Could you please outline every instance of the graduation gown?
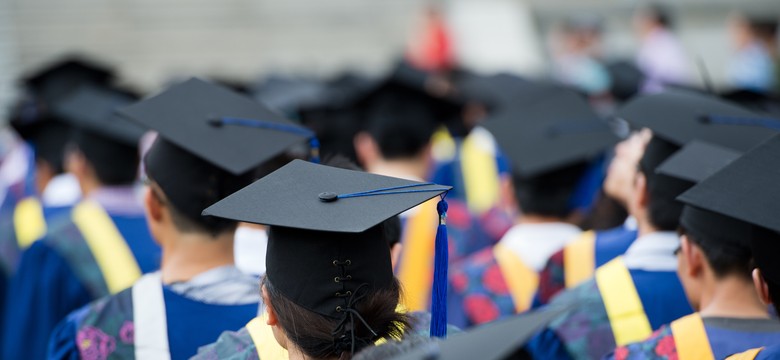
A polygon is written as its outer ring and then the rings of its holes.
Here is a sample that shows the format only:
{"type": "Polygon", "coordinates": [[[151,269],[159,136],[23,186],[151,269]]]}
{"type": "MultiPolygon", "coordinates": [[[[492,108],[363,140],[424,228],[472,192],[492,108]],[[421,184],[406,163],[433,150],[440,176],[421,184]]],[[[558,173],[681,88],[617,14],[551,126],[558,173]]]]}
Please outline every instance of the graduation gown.
{"type": "Polygon", "coordinates": [[[233,267],[231,271],[221,278],[212,277],[209,301],[192,297],[192,290],[181,293],[175,288],[163,285],[158,273],[146,274],[132,287],[114,295],[102,298],[70,314],[53,332],[49,346],[49,359],[142,359],[146,358],[165,359],[187,359],[196,354],[198,347],[212,343],[225,331],[235,331],[239,329],[257,314],[260,296],[254,277],[246,284],[239,287],[243,292],[252,291],[255,295],[224,301],[229,295],[219,296],[216,292],[236,292],[237,288],[225,285],[228,281],[248,277],[233,267]],[[214,303],[221,299],[223,303],[214,303]]]}
{"type": "MultiPolygon", "coordinates": [[[[191,360],[210,360],[214,359],[231,360],[276,360],[287,359],[287,351],[276,342],[270,329],[266,324],[264,315],[260,315],[251,321],[246,326],[235,332],[226,332],[219,336],[218,340],[214,343],[199,349],[197,354],[191,360]]],[[[424,312],[410,312],[414,322],[413,327],[408,333],[413,335],[428,336],[429,332],[431,317],[430,313],[424,312]]],[[[452,326],[448,326],[448,334],[460,333],[460,330],[452,326]]]]}
{"type": "Polygon", "coordinates": [[[538,278],[537,272],[544,264],[548,256],[557,251],[570,241],[576,239],[580,231],[572,225],[560,223],[518,225],[509,231],[498,245],[475,254],[452,266],[449,277],[448,308],[448,322],[458,327],[465,328],[495,320],[528,310],[531,306],[533,297],[537,290],[538,278]]]}
{"type": "MultiPolygon", "coordinates": [[[[120,290],[129,285],[141,274],[159,268],[160,250],[149,233],[145,219],[139,205],[132,208],[103,209],[98,201],[88,200],[82,202],[66,214],[51,220],[46,236],[35,242],[22,254],[17,271],[10,283],[2,334],[4,359],[44,359],[46,352],[46,345],[52,330],[68,313],[96,299],[120,290]],[[105,225],[97,229],[93,227],[98,223],[105,225]],[[89,228],[89,237],[83,231],[89,228]],[[83,213],[74,209],[87,209],[83,213]],[[77,214],[88,218],[77,218],[77,214]]],[[[112,197],[114,201],[131,195],[115,193],[112,197]]]]}
{"type": "Polygon", "coordinates": [[[624,256],[616,258],[598,269],[594,278],[561,293],[551,301],[550,305],[570,306],[571,310],[556,319],[529,342],[527,349],[535,359],[589,359],[600,358],[616,347],[645,338],[661,326],[692,312],[676,272],[676,258],[673,254],[680,241],[673,232],[655,233],[639,238],[629,249],[624,256]]]}
{"type": "Polygon", "coordinates": [[[609,230],[584,232],[581,237],[553,255],[539,274],[539,288],[532,307],[536,308],[549,302],[556,294],[565,289],[574,287],[593,276],[595,269],[605,264],[616,257],[622,255],[627,250],[637,237],[637,231],[620,226],[609,230]]]}
{"type": "Polygon", "coordinates": [[[780,323],[775,319],[763,319],[715,318],[701,317],[698,313],[694,313],[662,327],[646,340],[617,348],[613,353],[609,354],[606,358],[619,360],[628,359],[668,359],[691,360],[709,358],[722,359],[746,349],[780,343],[780,323]]]}
{"type": "Polygon", "coordinates": [[[730,360],[763,360],[776,359],[780,358],[780,345],[775,345],[762,348],[754,348],[731,356],[726,359],[730,360]]]}

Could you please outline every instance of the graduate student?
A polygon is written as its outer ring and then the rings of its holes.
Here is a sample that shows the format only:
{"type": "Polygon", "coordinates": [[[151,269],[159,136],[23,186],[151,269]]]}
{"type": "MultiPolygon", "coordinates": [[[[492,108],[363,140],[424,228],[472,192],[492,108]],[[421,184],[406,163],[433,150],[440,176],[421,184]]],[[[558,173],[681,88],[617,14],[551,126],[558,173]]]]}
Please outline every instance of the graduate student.
{"type": "Polygon", "coordinates": [[[255,316],[261,300],[256,278],[240,271],[234,264],[233,238],[237,225],[235,221],[200,215],[203,209],[250,183],[257,166],[305,138],[273,128],[289,127],[298,130],[297,125],[274,114],[256,102],[225,88],[197,79],[192,79],[167,89],[158,95],[121,109],[120,114],[160,134],[143,160],[149,181],[143,196],[146,218],[155,241],[162,247],[162,263],[159,271],[143,276],[121,292],[100,299],[70,314],[54,331],[49,348],[49,358],[88,358],[92,356],[125,358],[187,359],[196,353],[197,347],[213,342],[222,331],[238,329],[255,316]],[[233,124],[228,120],[236,118],[269,126],[262,128],[233,124]],[[216,126],[214,121],[226,121],[216,126]]]}
{"type": "Polygon", "coordinates": [[[636,218],[639,236],[623,255],[596,269],[594,278],[559,294],[550,304],[555,305],[571,304],[573,309],[554,321],[530,343],[529,350],[535,358],[600,358],[617,346],[645,339],[661,326],[692,312],[677,274],[678,260],[674,253],[679,246],[679,237],[676,233],[683,205],[675,200],[677,196],[692,186],[693,182],[658,173],[657,167],[689,141],[697,139],[738,151],[745,151],[771,136],[773,131],[763,128],[732,124],[734,119],[757,118],[752,112],[709,96],[691,92],[671,91],[637,98],[627,104],[617,114],[636,126],[650,128],[653,132],[634,176],[634,192],[629,204],[629,213],[636,218]],[[715,122],[728,120],[728,124],[715,122]]]}
{"type": "Polygon", "coordinates": [[[18,358],[41,359],[45,356],[48,339],[54,326],[71,311],[99,297],[122,290],[143,273],[156,269],[159,265],[159,248],[152,240],[133,185],[137,177],[138,154],[137,143],[144,130],[111,114],[116,107],[128,104],[135,100],[132,95],[114,88],[84,86],[72,95],[58,101],[53,110],[75,128],[66,152],[65,168],[77,179],[85,199],[71,209],[48,222],[46,235],[36,241],[22,254],[17,271],[11,281],[5,313],[6,317],[3,327],[3,358],[18,358]]]}
{"type": "MultiPolygon", "coordinates": [[[[357,156],[367,172],[418,181],[428,178],[431,170],[431,137],[435,129],[446,119],[458,114],[459,104],[432,97],[393,73],[362,100],[361,106],[365,115],[363,127],[354,140],[357,156]]],[[[436,225],[436,201],[430,201],[409,212],[400,215],[404,226],[400,258],[395,266],[395,271],[404,288],[404,306],[411,311],[429,311],[434,266],[433,259],[436,225]]],[[[449,257],[454,262],[466,255],[490,245],[493,241],[481,232],[462,202],[450,201],[448,213],[449,257]]]]}
{"type": "Polygon", "coordinates": [[[33,72],[23,79],[23,94],[11,109],[10,125],[19,138],[12,137],[7,145],[13,145],[12,150],[2,162],[1,182],[9,181],[8,176],[15,176],[13,183],[8,183],[0,202],[0,243],[4,250],[0,256],[0,260],[8,278],[14,272],[21,252],[45,234],[47,220],[68,209],[82,196],[77,181],[64,169],[65,147],[70,139],[72,124],[52,111],[59,99],[69,96],[83,84],[107,85],[112,77],[111,72],[99,64],[80,58],[63,58],[33,72]]]}
{"type": "MultiPolygon", "coordinates": [[[[771,304],[777,311],[778,288],[779,279],[776,257],[780,243],[780,224],[776,215],[780,201],[775,185],[780,178],[779,174],[773,166],[780,155],[780,137],[775,136],[734,161],[724,168],[701,182],[680,196],[680,200],[704,213],[711,214],[743,225],[739,229],[750,228],[749,238],[755,269],[751,269],[753,281],[758,296],[765,306],[771,304]]],[[[764,327],[753,326],[748,330],[754,333],[751,339],[746,336],[736,336],[726,341],[733,346],[754,342],[753,349],[729,358],[738,359],[774,359],[780,356],[780,343],[776,340],[761,342],[760,332],[764,327]]],[[[706,319],[704,318],[707,338],[714,336],[706,319]]],[[[761,306],[743,302],[741,311],[761,306]]],[[[715,352],[719,345],[710,341],[714,355],[720,358],[719,354],[715,352]]],[[[721,225],[710,225],[711,232],[721,229],[721,225]]],[[[706,359],[706,353],[696,358],[706,359]]],[[[746,297],[749,290],[745,290],[742,295],[746,297]]]]}
{"type": "Polygon", "coordinates": [[[598,167],[593,167],[602,152],[617,141],[608,126],[597,117],[583,99],[573,92],[563,91],[532,106],[514,109],[484,125],[490,131],[511,161],[516,200],[522,213],[514,225],[496,245],[466,258],[450,275],[450,292],[449,323],[464,328],[528,310],[538,284],[537,272],[542,269],[549,257],[579,235],[582,230],[574,225],[579,204],[591,199],[600,186],[599,179],[593,184],[592,179],[599,178],[598,167]]]}
{"type": "MultiPolygon", "coordinates": [[[[565,289],[574,287],[591,278],[596,268],[623,254],[638,236],[632,223],[634,218],[629,218],[626,224],[609,230],[584,232],[578,239],[567,244],[564,248],[552,255],[539,276],[539,289],[534,300],[534,306],[544,305],[550,301],[554,295],[565,289]]],[[[651,136],[649,129],[634,133],[615,147],[615,154],[609,165],[603,186],[606,195],[619,201],[623,206],[627,206],[632,193],[635,170],[651,136]]]]}
{"type": "MultiPolygon", "coordinates": [[[[266,275],[261,284],[266,314],[263,318],[277,343],[287,350],[290,359],[326,359],[333,358],[350,359],[352,355],[382,339],[389,340],[400,338],[411,325],[410,316],[396,310],[401,296],[401,286],[393,274],[385,227],[387,219],[446,191],[449,187],[411,181],[319,165],[296,160],[205,210],[204,214],[242,221],[270,225],[266,275]]],[[[270,345],[257,341],[254,346],[237,351],[224,346],[218,357],[257,358],[271,358],[264,355],[270,345]]]]}
{"type": "MultiPolygon", "coordinates": [[[[651,358],[655,356],[686,358],[699,358],[720,359],[744,349],[780,342],[780,323],[771,318],[753,287],[751,262],[753,258],[750,247],[751,237],[763,236],[765,232],[745,222],[696,207],[696,198],[685,202],[680,222],[681,244],[678,253],[678,273],[691,305],[697,312],[663,326],[648,339],[617,348],[611,356],[618,359],[651,358]]],[[[660,166],[658,170],[676,177],[684,177],[698,181],[702,180],[737,158],[738,154],[726,149],[704,143],[692,142],[660,166]]]]}

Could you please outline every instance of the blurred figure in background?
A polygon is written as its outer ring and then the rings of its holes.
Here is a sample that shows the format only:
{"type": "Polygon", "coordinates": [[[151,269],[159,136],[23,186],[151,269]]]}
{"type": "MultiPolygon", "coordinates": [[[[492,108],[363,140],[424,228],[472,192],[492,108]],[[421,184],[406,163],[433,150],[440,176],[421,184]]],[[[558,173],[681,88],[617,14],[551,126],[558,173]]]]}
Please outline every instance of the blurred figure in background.
{"type": "Polygon", "coordinates": [[[662,90],[665,85],[676,84],[687,84],[690,80],[690,66],[688,58],[682,45],[677,37],[672,31],[673,21],[671,11],[663,5],[658,3],[647,5],[639,9],[634,16],[633,25],[640,42],[636,61],[640,69],[645,76],[643,91],[648,92],[656,92],[662,90]]]}
{"type": "Polygon", "coordinates": [[[603,27],[603,20],[595,15],[580,15],[567,18],[552,39],[551,49],[554,62],[554,78],[563,83],[591,96],[600,96],[609,91],[610,83],[609,74],[602,63],[600,46],[603,27]]]}
{"type": "Polygon", "coordinates": [[[729,69],[729,77],[730,85],[736,88],[763,93],[769,93],[777,90],[778,70],[777,38],[778,20],[770,15],[744,14],[735,14],[730,18],[728,23],[731,40],[735,51],[729,69]]]}
{"type": "Polygon", "coordinates": [[[49,336],[55,325],[71,311],[99,297],[122,290],[143,273],[157,269],[159,265],[159,248],[151,238],[140,202],[135,192],[138,164],[138,143],[143,133],[142,129],[114,116],[112,111],[117,107],[134,101],[135,96],[115,87],[97,86],[80,86],[75,92],[56,101],[52,109],[74,128],[66,152],[65,167],[77,180],[85,199],[49,221],[45,235],[34,243],[22,254],[17,271],[11,281],[3,330],[3,358],[44,359],[49,336]]]}

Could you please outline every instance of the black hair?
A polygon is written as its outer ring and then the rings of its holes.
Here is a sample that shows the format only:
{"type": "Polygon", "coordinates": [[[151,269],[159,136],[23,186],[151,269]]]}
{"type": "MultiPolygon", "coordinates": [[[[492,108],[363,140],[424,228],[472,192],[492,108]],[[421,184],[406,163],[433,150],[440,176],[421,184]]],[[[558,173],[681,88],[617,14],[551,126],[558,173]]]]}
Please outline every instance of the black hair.
{"type": "Polygon", "coordinates": [[[137,145],[130,145],[124,144],[84,129],[75,129],[72,137],[73,143],[85,157],[92,167],[99,182],[104,185],[112,186],[132,184],[137,178],[139,155],[137,145]]]}
{"type": "Polygon", "coordinates": [[[152,187],[152,194],[157,200],[168,208],[172,223],[180,232],[187,233],[207,233],[214,237],[226,232],[231,232],[236,230],[238,224],[236,221],[210,216],[203,216],[196,218],[187,215],[176,207],[176,205],[171,203],[160,189],[158,184],[150,184],[152,187]]]}
{"type": "Polygon", "coordinates": [[[659,2],[653,2],[646,5],[643,9],[644,14],[652,19],[663,27],[669,29],[670,29],[674,26],[673,22],[672,13],[667,5],[663,4],[659,2]]]}
{"type": "Polygon", "coordinates": [[[580,162],[538,175],[530,176],[513,175],[516,199],[523,213],[564,218],[571,214],[572,210],[570,203],[571,199],[579,182],[589,165],[587,162],[580,162]]]}
{"type": "Polygon", "coordinates": [[[430,144],[431,138],[437,127],[438,115],[433,106],[419,99],[420,95],[411,94],[407,92],[399,92],[399,93],[380,96],[373,102],[368,111],[365,129],[375,140],[383,157],[389,159],[407,158],[419,155],[424,148],[430,144]]]}
{"type": "Polygon", "coordinates": [[[729,275],[736,275],[746,281],[750,281],[753,267],[753,260],[751,248],[745,239],[741,239],[746,242],[742,245],[737,238],[732,241],[719,241],[707,238],[707,236],[692,229],[687,229],[685,226],[681,225],[678,231],[680,235],[686,235],[689,240],[695,244],[701,249],[714,273],[717,278],[723,278],[729,275]]]}
{"type": "MultiPolygon", "coordinates": [[[[341,331],[337,331],[341,320],[321,315],[296,304],[285,296],[273,286],[266,276],[262,282],[268,296],[269,305],[273,308],[279,322],[280,327],[290,341],[294,343],[307,356],[318,359],[337,357],[345,360],[353,358],[352,347],[355,353],[374,344],[378,339],[400,339],[406,329],[411,327],[411,320],[408,315],[395,311],[401,295],[401,288],[397,279],[393,279],[393,287],[367,290],[363,297],[354,306],[356,310],[371,329],[367,328],[362,321],[357,319],[341,331]],[[348,326],[354,326],[354,341],[353,343],[348,326]],[[371,331],[375,331],[376,337],[371,331]]],[[[342,316],[351,316],[346,313],[342,316]]]]}
{"type": "Polygon", "coordinates": [[[648,194],[648,205],[649,219],[653,226],[661,231],[674,231],[678,229],[680,217],[683,209],[683,204],[675,199],[695,184],[690,182],[672,177],[655,173],[656,168],[670,156],[680,149],[679,146],[653,135],[645,150],[639,164],[639,171],[646,177],[646,190],[648,194]]]}

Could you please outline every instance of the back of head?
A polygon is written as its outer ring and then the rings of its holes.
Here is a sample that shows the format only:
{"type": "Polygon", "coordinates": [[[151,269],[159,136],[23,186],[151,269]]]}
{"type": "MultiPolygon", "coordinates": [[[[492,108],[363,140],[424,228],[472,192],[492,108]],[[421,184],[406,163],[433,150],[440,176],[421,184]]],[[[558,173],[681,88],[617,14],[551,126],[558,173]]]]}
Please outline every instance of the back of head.
{"type": "Polygon", "coordinates": [[[684,205],[675,199],[694,184],[690,182],[665,175],[656,173],[656,168],[666,159],[680,149],[680,147],[659,137],[654,135],[648,144],[639,165],[639,171],[646,177],[646,189],[648,197],[648,209],[649,219],[653,226],[662,231],[673,231],[678,228],[680,216],[684,205]]]}
{"type": "Polygon", "coordinates": [[[109,186],[131,185],[136,179],[139,159],[139,153],[137,145],[131,145],[111,139],[107,137],[85,129],[73,129],[72,143],[85,157],[92,167],[98,180],[102,185],[109,186]]]}
{"type": "Polygon", "coordinates": [[[672,17],[672,13],[666,4],[658,2],[653,2],[645,5],[640,11],[643,15],[655,23],[662,27],[667,29],[671,29],[674,25],[672,17]]]}
{"type": "Polygon", "coordinates": [[[383,157],[387,159],[409,158],[419,155],[429,143],[437,125],[437,112],[434,106],[426,96],[415,91],[406,89],[402,86],[389,85],[387,90],[382,90],[371,100],[367,110],[365,129],[375,140],[383,157]]]}
{"type": "Polygon", "coordinates": [[[254,174],[250,172],[239,176],[233,175],[172,143],[159,136],[144,158],[144,164],[148,177],[160,187],[169,205],[175,226],[182,232],[207,232],[214,235],[235,229],[237,222],[219,218],[201,215],[203,209],[249,184],[254,174]]]}
{"type": "Polygon", "coordinates": [[[588,162],[577,162],[572,164],[532,176],[513,175],[516,198],[523,213],[560,218],[566,218],[574,209],[571,203],[572,198],[579,183],[588,168],[588,162]]]}
{"type": "Polygon", "coordinates": [[[698,245],[702,250],[716,276],[722,278],[731,275],[735,275],[750,283],[753,266],[753,257],[751,249],[751,239],[755,236],[763,236],[766,232],[758,227],[737,219],[693,206],[688,204],[684,209],[680,221],[680,233],[687,236],[689,240],[698,245]]]}

